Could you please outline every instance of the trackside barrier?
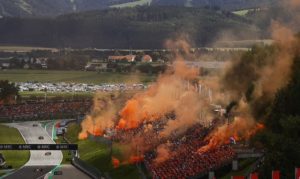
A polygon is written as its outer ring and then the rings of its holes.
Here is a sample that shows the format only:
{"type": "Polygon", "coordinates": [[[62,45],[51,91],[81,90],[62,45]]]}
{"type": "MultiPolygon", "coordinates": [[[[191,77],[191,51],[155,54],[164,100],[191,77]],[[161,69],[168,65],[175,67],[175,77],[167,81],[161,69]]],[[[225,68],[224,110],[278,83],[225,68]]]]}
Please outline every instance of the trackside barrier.
{"type": "Polygon", "coordinates": [[[76,157],[73,157],[72,162],[71,162],[73,166],[74,166],[89,176],[94,179],[105,179],[104,175],[99,171],[95,168],[89,165],[83,161],[76,157]]]}

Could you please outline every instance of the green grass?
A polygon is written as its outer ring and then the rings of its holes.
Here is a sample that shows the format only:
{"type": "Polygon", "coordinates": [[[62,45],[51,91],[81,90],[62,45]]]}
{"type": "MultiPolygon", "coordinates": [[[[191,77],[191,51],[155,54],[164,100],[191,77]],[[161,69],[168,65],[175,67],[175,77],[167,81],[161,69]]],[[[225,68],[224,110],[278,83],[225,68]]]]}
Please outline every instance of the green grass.
{"type": "MultiPolygon", "coordinates": [[[[0,151],[4,156],[7,165],[11,165],[14,168],[18,168],[22,166],[29,160],[30,152],[28,151],[0,151]]],[[[0,126],[0,143],[3,144],[23,144],[25,143],[22,137],[17,129],[8,127],[9,126],[1,125],[0,126]]]]}
{"type": "Polygon", "coordinates": [[[119,8],[132,7],[146,5],[151,3],[153,1],[151,0],[135,0],[137,1],[131,2],[120,4],[109,6],[112,8],[119,8]]]}
{"type": "MultiPolygon", "coordinates": [[[[72,156],[70,151],[68,150],[62,150],[63,157],[62,164],[70,164],[71,162],[72,156]]],[[[56,140],[54,141],[58,144],[64,143],[68,143],[66,141],[65,142],[62,136],[58,136],[56,140]]]]}
{"type": "MultiPolygon", "coordinates": [[[[94,93],[90,92],[77,92],[73,93],[69,92],[56,92],[52,93],[48,92],[47,94],[47,98],[61,97],[64,98],[75,98],[79,97],[80,98],[93,97],[94,93]]],[[[38,97],[45,97],[45,92],[39,91],[23,91],[18,93],[24,98],[28,98],[33,96],[38,97]]]]}
{"type": "Polygon", "coordinates": [[[2,70],[0,73],[0,80],[8,80],[14,82],[24,82],[28,81],[47,82],[63,82],[86,83],[90,84],[113,83],[138,83],[136,82],[146,83],[155,80],[155,75],[139,74],[117,73],[99,73],[95,72],[77,71],[69,71],[35,70],[2,70]]]}
{"type": "Polygon", "coordinates": [[[122,158],[122,153],[120,149],[122,146],[118,144],[113,145],[112,152],[110,147],[106,144],[100,142],[92,141],[91,139],[83,140],[78,140],[77,136],[81,129],[78,124],[73,123],[68,126],[68,130],[66,134],[66,138],[72,143],[77,143],[78,145],[80,158],[88,164],[93,166],[98,169],[105,174],[107,172],[114,179],[120,179],[118,178],[126,179],[130,179],[139,178],[138,170],[135,165],[130,165],[126,164],[122,165],[118,168],[114,169],[111,160],[111,152],[115,157],[122,158]]]}
{"type": "Polygon", "coordinates": [[[52,48],[38,47],[22,46],[7,46],[3,45],[5,46],[0,46],[0,50],[2,51],[17,52],[31,52],[33,50],[43,50],[58,51],[58,49],[52,48]]]}
{"type": "Polygon", "coordinates": [[[257,159],[249,158],[251,159],[247,159],[241,160],[239,162],[239,166],[240,170],[236,171],[232,171],[224,176],[220,178],[223,179],[231,179],[231,176],[245,176],[250,170],[252,166],[252,165],[256,160],[257,159]]]}

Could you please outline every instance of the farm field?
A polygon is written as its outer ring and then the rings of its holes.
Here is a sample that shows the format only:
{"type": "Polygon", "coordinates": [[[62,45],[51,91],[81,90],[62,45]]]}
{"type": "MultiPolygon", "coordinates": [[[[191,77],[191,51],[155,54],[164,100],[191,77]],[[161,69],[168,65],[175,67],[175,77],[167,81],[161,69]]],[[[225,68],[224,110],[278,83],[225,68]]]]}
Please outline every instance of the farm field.
{"type": "Polygon", "coordinates": [[[141,74],[117,73],[111,73],[109,72],[101,73],[86,71],[63,71],[41,70],[2,70],[0,73],[0,80],[8,80],[12,82],[25,82],[29,81],[44,82],[58,82],[81,83],[95,84],[108,83],[146,83],[151,82],[155,79],[155,75],[141,74]]]}
{"type": "Polygon", "coordinates": [[[54,48],[37,47],[23,46],[8,46],[2,45],[4,46],[0,46],[0,51],[11,52],[29,52],[33,50],[47,50],[51,51],[55,52],[53,51],[58,51],[58,49],[54,48]]]}

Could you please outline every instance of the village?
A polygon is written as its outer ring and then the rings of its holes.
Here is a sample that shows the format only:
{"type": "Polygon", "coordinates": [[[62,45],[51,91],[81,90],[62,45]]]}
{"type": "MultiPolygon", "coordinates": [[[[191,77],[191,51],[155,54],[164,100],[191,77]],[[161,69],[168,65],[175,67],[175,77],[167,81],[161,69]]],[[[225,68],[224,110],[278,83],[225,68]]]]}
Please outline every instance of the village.
{"type": "MultiPolygon", "coordinates": [[[[136,51],[128,50],[87,50],[64,49],[60,50],[42,50],[20,51],[10,51],[0,52],[0,70],[20,69],[31,70],[68,70],[91,71],[95,71],[99,73],[104,72],[140,73],[153,74],[158,74],[163,72],[172,62],[172,52],[165,50],[134,50],[136,51]]],[[[226,57],[234,53],[238,53],[246,49],[229,49],[225,50],[215,49],[216,50],[208,49],[194,49],[193,52],[196,57],[200,54],[206,54],[206,57],[198,60],[188,60],[187,58],[186,64],[191,67],[197,68],[203,72],[205,69],[212,70],[223,68],[226,61],[226,57]]]]}

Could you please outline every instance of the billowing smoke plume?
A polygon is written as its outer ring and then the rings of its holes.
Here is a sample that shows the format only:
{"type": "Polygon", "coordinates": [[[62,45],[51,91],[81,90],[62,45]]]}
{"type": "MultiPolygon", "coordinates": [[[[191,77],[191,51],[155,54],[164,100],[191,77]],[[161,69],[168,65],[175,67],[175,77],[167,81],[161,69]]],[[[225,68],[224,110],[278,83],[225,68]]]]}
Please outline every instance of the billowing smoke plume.
{"type": "MultiPolygon", "coordinates": [[[[289,80],[294,57],[298,47],[293,31],[275,20],[272,24],[272,36],[275,42],[274,46],[262,47],[254,47],[251,51],[246,53],[240,58],[234,59],[221,77],[212,80],[198,79],[199,70],[197,69],[188,67],[184,61],[192,59],[189,43],[183,39],[169,40],[166,42],[166,46],[174,51],[175,55],[171,66],[165,73],[159,76],[156,83],[152,85],[145,91],[136,94],[132,99],[128,100],[123,108],[117,112],[111,99],[101,100],[94,99],[94,106],[92,111],[82,123],[82,131],[78,137],[85,138],[90,134],[95,135],[103,135],[106,129],[114,129],[121,142],[129,146],[129,150],[124,152],[128,157],[127,163],[133,163],[143,160],[143,154],[150,149],[156,149],[157,157],[154,161],[158,163],[166,161],[170,157],[175,155],[167,141],[184,133],[191,127],[197,124],[205,126],[212,121],[211,105],[217,102],[221,104],[229,104],[226,109],[224,116],[220,117],[221,125],[217,126],[205,139],[208,144],[198,150],[199,154],[203,153],[212,148],[228,143],[230,138],[237,140],[247,139],[264,127],[262,123],[267,112],[267,106],[270,106],[275,94],[278,90],[286,85],[289,80]],[[204,86],[209,86],[208,95],[203,95],[201,92],[204,86]]],[[[112,162],[117,167],[120,163],[118,159],[113,158],[112,162]]]]}
{"type": "Polygon", "coordinates": [[[104,132],[105,129],[112,128],[114,124],[114,122],[116,111],[115,106],[112,101],[110,97],[103,97],[100,93],[96,93],[96,94],[93,100],[94,101],[92,110],[91,110],[90,114],[87,115],[81,124],[82,130],[80,134],[79,132],[79,139],[86,139],[90,134],[96,136],[102,136],[104,132]]]}
{"type": "MultiPolygon", "coordinates": [[[[277,91],[287,85],[290,79],[292,67],[295,55],[298,53],[299,46],[299,42],[295,37],[295,33],[292,27],[279,21],[273,21],[271,27],[272,37],[274,41],[273,46],[265,47],[254,47],[251,52],[245,53],[241,58],[235,59],[226,71],[220,81],[222,85],[223,90],[227,92],[230,96],[232,101],[236,104],[234,108],[236,115],[230,124],[219,127],[210,134],[206,139],[209,141],[207,146],[205,146],[199,149],[200,154],[212,148],[228,142],[229,138],[233,136],[236,140],[243,139],[247,139],[257,131],[265,127],[258,121],[269,120],[264,118],[268,115],[267,109],[271,105],[277,91]]],[[[299,1],[290,0],[284,5],[294,5],[299,7],[299,1]]],[[[297,16],[293,17],[297,19],[297,16]]]]}
{"type": "Polygon", "coordinates": [[[259,130],[263,129],[264,127],[265,126],[259,123],[251,116],[251,112],[249,108],[249,105],[242,100],[241,100],[238,105],[238,109],[239,115],[233,118],[233,121],[227,124],[222,125],[216,128],[213,132],[209,134],[205,139],[209,141],[207,145],[199,149],[198,151],[200,154],[205,152],[212,148],[215,148],[223,144],[226,144],[230,143],[230,139],[232,138],[237,141],[239,140],[243,140],[248,139],[259,130]]]}
{"type": "Polygon", "coordinates": [[[153,161],[156,163],[161,163],[167,160],[173,156],[173,152],[171,152],[169,148],[171,147],[167,145],[169,144],[162,144],[158,146],[157,149],[157,156],[155,160],[153,161]]]}
{"type": "MultiPolygon", "coordinates": [[[[181,39],[169,40],[165,43],[167,47],[174,50],[175,57],[173,62],[165,73],[159,76],[156,83],[152,85],[145,91],[137,93],[132,99],[128,100],[123,108],[117,113],[115,109],[114,104],[110,99],[98,100],[97,95],[94,100],[94,106],[91,112],[82,123],[82,131],[78,136],[84,140],[89,134],[96,135],[104,135],[107,129],[113,129],[117,132],[116,137],[120,134],[121,143],[125,144],[130,147],[122,152],[128,157],[126,163],[138,162],[143,159],[143,154],[150,149],[157,148],[158,157],[155,162],[161,162],[173,155],[166,143],[169,138],[178,136],[182,134],[191,127],[197,124],[207,125],[212,120],[211,116],[210,101],[209,95],[200,95],[200,91],[198,81],[199,69],[187,66],[184,60],[192,58],[189,43],[181,39]],[[153,127],[151,122],[157,122],[153,127]],[[162,129],[157,130],[161,125],[162,129]],[[136,132],[131,133],[132,129],[136,132]]],[[[121,163],[114,157],[112,161],[115,167],[121,163]]]]}
{"type": "MultiPolygon", "coordinates": [[[[206,119],[199,120],[200,112],[205,109],[206,101],[200,97],[197,90],[197,86],[192,82],[196,80],[199,72],[197,69],[188,67],[184,61],[184,57],[178,53],[176,53],[176,57],[172,66],[166,73],[158,77],[157,83],[152,86],[145,92],[135,95],[135,97],[127,102],[120,114],[121,118],[117,126],[117,129],[130,129],[138,127],[141,124],[148,121],[161,120],[167,113],[175,113],[176,117],[174,120],[169,120],[161,133],[162,136],[166,137],[176,131],[178,135],[196,123],[200,123],[206,119]]],[[[189,47],[187,42],[182,40],[176,41],[168,41],[167,43],[171,49],[180,49],[184,54],[188,56],[190,47],[189,47]]]]}

